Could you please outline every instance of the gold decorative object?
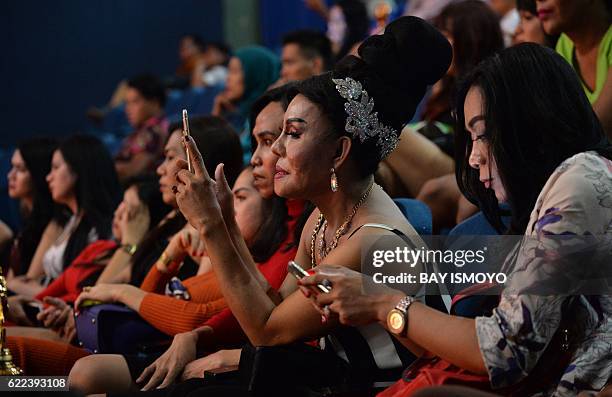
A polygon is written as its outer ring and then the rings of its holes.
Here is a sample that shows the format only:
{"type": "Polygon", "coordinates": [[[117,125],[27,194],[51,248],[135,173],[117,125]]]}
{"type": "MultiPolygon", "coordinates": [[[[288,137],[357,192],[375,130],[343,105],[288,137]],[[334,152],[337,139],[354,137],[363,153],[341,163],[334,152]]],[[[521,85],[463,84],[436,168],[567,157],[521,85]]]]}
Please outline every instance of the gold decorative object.
{"type": "Polygon", "coordinates": [[[8,310],[8,298],[6,281],[2,274],[2,270],[0,266],[0,376],[9,376],[22,375],[23,371],[12,362],[12,355],[10,351],[6,346],[6,330],[4,326],[5,320],[5,314],[8,310]]]}

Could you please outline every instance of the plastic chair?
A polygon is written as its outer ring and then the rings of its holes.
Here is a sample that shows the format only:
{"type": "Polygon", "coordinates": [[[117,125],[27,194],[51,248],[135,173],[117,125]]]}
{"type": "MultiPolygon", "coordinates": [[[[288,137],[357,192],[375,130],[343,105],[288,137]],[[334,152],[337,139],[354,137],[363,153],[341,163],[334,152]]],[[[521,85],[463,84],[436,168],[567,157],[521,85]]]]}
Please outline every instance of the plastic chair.
{"type": "MultiPolygon", "coordinates": [[[[497,235],[499,234],[495,228],[489,223],[482,212],[478,212],[457,225],[449,232],[449,236],[458,235],[497,235]]],[[[502,222],[507,226],[510,221],[510,217],[508,216],[502,218],[502,222]]]]}
{"type": "Polygon", "coordinates": [[[432,235],[432,216],[431,211],[426,204],[416,199],[400,198],[393,200],[407,219],[412,225],[419,235],[432,235]]]}
{"type": "MultiPolygon", "coordinates": [[[[447,241],[448,248],[458,249],[462,248],[471,249],[477,249],[469,245],[470,241],[455,241],[452,237],[462,238],[459,236],[494,236],[499,234],[491,224],[487,220],[482,212],[478,213],[468,218],[453,228],[449,233],[450,240],[447,241]]],[[[484,315],[489,315],[498,302],[498,297],[490,294],[480,295],[475,293],[460,299],[453,304],[452,310],[453,314],[464,317],[473,318],[484,315]]],[[[481,271],[484,272],[489,271],[485,263],[478,266],[473,266],[472,271],[477,272],[481,271]]],[[[465,294],[465,286],[461,287],[457,286],[456,291],[460,294],[465,294]]],[[[502,217],[502,222],[507,226],[510,221],[510,216],[502,217]]],[[[478,241],[473,242],[478,246],[478,241]]]]}

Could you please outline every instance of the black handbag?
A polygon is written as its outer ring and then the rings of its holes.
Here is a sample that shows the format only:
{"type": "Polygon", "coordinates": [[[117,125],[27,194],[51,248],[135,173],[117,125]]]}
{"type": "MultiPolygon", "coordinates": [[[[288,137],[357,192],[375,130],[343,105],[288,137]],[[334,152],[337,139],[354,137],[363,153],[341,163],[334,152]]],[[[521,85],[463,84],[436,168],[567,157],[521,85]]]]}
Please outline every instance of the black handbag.
{"type": "Polygon", "coordinates": [[[255,395],[277,395],[281,393],[290,393],[288,395],[328,395],[335,391],[345,390],[349,384],[350,376],[348,363],[330,351],[321,349],[302,343],[295,343],[290,345],[276,346],[261,346],[255,347],[249,344],[243,346],[238,370],[240,382],[249,391],[255,395]]]}
{"type": "Polygon", "coordinates": [[[158,330],[141,318],[138,313],[122,305],[112,304],[101,304],[81,309],[79,314],[74,317],[79,345],[92,353],[132,354],[141,352],[149,345],[154,346],[171,340],[171,337],[158,330]]]}

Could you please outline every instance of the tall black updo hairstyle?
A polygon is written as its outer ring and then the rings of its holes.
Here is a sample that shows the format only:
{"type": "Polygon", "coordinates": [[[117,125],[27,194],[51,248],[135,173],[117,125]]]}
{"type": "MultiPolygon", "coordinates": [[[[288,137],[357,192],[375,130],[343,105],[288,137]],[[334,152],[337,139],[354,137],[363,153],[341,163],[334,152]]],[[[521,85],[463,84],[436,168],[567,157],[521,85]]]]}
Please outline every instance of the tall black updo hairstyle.
{"type": "MultiPolygon", "coordinates": [[[[359,82],[374,101],[374,112],[378,112],[378,120],[385,126],[393,128],[398,135],[403,127],[412,117],[428,86],[434,83],[445,74],[450,65],[452,57],[452,48],[444,36],[435,28],[420,18],[409,16],[398,19],[387,26],[384,34],[368,37],[358,49],[359,57],[348,55],[336,64],[333,71],[307,79],[296,84],[289,96],[290,100],[298,94],[302,94],[310,101],[317,105],[331,122],[334,134],[351,136],[345,129],[347,114],[344,107],[346,100],[340,96],[332,79],[342,79],[349,77],[359,82]]],[[[353,140],[350,156],[355,159],[361,176],[366,177],[373,174],[382,158],[382,153],[377,143],[377,136],[362,141],[358,138],[353,140]]]]}

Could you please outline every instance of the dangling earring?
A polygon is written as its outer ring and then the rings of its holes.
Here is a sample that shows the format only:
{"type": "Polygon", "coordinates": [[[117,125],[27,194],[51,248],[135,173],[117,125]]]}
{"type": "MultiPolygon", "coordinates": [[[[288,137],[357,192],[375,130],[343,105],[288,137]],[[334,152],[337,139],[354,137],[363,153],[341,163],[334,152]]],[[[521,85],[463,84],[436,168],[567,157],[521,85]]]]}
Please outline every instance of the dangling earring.
{"type": "Polygon", "coordinates": [[[332,192],[337,192],[338,188],[338,181],[337,176],[333,167],[330,170],[331,174],[330,185],[332,192]]]}

